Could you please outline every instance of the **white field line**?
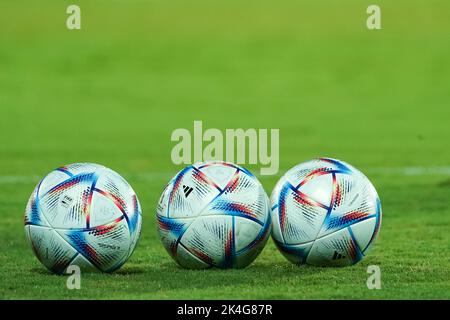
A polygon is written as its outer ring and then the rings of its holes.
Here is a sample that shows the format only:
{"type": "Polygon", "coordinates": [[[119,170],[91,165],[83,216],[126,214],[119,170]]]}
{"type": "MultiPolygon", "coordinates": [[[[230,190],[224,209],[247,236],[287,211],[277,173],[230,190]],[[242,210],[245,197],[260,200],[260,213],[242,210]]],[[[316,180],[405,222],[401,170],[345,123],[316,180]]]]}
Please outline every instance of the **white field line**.
{"type": "MultiPolygon", "coordinates": [[[[404,176],[422,176],[429,175],[450,176],[450,166],[445,166],[439,167],[373,167],[364,169],[363,172],[370,177],[372,175],[404,176]]],[[[130,180],[144,182],[163,182],[167,181],[174,176],[176,172],[143,172],[141,173],[125,174],[124,177],[130,180]]],[[[38,183],[41,177],[34,175],[0,175],[0,185],[10,185],[38,183]]],[[[273,176],[263,176],[256,174],[261,179],[267,179],[273,176]]],[[[281,170],[281,168],[276,176],[280,176],[287,170],[281,170]]]]}
{"type": "MultiPolygon", "coordinates": [[[[143,172],[144,173],[125,175],[123,176],[128,180],[147,182],[160,181],[168,180],[176,173],[165,173],[161,172],[157,173],[143,172]]],[[[37,183],[43,178],[36,175],[0,175],[0,185],[15,184],[24,184],[37,183]]]]}

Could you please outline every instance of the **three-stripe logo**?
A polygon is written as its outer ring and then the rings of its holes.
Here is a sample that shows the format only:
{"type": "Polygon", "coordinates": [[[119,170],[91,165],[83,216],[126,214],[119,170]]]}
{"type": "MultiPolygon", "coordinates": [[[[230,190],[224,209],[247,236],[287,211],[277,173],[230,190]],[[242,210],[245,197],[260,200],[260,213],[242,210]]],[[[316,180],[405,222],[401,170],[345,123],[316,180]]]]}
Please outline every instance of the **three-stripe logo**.
{"type": "Polygon", "coordinates": [[[185,185],[182,186],[184,193],[186,199],[193,190],[193,188],[185,185]]]}

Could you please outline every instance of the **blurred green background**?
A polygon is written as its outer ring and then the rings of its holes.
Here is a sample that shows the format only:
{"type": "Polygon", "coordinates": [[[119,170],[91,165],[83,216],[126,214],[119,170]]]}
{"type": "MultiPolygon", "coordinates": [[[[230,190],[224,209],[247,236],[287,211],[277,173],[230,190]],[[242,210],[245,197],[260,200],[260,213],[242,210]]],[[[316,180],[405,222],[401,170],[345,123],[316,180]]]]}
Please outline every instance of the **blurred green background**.
{"type": "MultiPolygon", "coordinates": [[[[0,214],[0,246],[1,298],[401,298],[450,298],[450,149],[450,2],[445,0],[377,1],[353,0],[336,1],[202,0],[126,0],[28,1],[2,0],[0,4],[0,214]],[[171,132],[178,127],[192,129],[194,120],[202,120],[205,128],[280,128],[280,173],[298,163],[321,155],[345,160],[364,171],[374,183],[382,200],[384,215],[379,239],[369,255],[357,266],[341,269],[322,269],[292,266],[269,244],[253,265],[244,270],[185,271],[178,268],[165,252],[157,237],[154,212],[158,197],[168,179],[182,167],[171,164],[171,132]],[[143,234],[139,247],[124,268],[114,275],[85,275],[80,291],[66,290],[65,278],[47,274],[25,243],[22,224],[25,205],[35,185],[41,177],[56,167],[73,162],[94,162],[103,164],[123,174],[136,189],[144,210],[143,234]],[[366,27],[366,7],[377,3],[382,9],[382,30],[369,31],[366,27]],[[371,264],[381,265],[383,290],[368,290],[366,286],[366,267],[371,264]],[[66,26],[68,4],[79,4],[82,14],[82,29],[69,31],[66,26]]],[[[260,177],[269,194],[279,176],[260,177]]],[[[259,171],[257,166],[249,166],[249,170],[259,171]]]]}

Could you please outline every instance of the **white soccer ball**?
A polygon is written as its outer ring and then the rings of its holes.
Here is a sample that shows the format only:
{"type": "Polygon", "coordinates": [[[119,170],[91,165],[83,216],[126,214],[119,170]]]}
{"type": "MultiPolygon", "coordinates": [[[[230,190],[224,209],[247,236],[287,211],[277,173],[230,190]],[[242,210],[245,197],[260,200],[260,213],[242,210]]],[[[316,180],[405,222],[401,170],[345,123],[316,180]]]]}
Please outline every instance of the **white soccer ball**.
{"type": "Polygon", "coordinates": [[[246,169],[230,163],[217,161],[200,163],[189,166],[179,172],[169,183],[164,190],[157,208],[157,215],[158,227],[161,239],[166,249],[172,257],[180,266],[188,268],[206,268],[210,267],[229,268],[241,268],[250,264],[258,255],[267,241],[271,225],[269,199],[259,181],[246,169]]]}
{"type": "Polygon", "coordinates": [[[53,272],[61,274],[71,265],[77,265],[82,271],[94,271],[111,272],[122,266],[132,254],[140,235],[141,227],[141,209],[137,196],[129,184],[117,173],[100,165],[79,163],[59,168],[47,175],[37,186],[31,196],[26,209],[25,218],[25,231],[28,241],[37,257],[43,265],[53,272]]]}
{"type": "Polygon", "coordinates": [[[367,250],[376,238],[380,227],[382,214],[380,201],[375,189],[369,180],[359,171],[347,163],[338,160],[327,158],[320,158],[300,164],[289,170],[278,182],[271,196],[272,216],[272,237],[281,253],[290,261],[297,264],[308,264],[322,266],[345,266],[355,264],[363,258],[367,250]]]}

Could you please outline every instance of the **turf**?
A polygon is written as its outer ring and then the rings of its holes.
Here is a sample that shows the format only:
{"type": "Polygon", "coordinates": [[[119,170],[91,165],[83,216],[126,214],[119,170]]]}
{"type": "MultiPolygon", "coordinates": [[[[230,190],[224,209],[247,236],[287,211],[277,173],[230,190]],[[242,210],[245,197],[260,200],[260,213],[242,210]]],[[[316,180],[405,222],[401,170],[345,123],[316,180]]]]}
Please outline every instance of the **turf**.
{"type": "MultiPolygon", "coordinates": [[[[165,299],[189,298],[200,299],[260,298],[279,299],[355,298],[360,299],[450,299],[450,152],[449,148],[450,90],[450,3],[444,0],[426,1],[376,1],[382,8],[382,30],[369,31],[365,28],[366,8],[373,1],[289,1],[247,0],[137,1],[78,0],[82,10],[82,31],[68,31],[65,27],[67,1],[26,1],[2,0],[0,7],[0,238],[0,298],[165,299]],[[218,128],[280,128],[280,174],[297,163],[318,156],[330,156],[344,160],[363,170],[374,183],[380,195],[384,214],[380,235],[367,257],[356,266],[336,269],[293,266],[279,254],[271,241],[251,266],[243,270],[221,270],[187,271],[176,266],[160,244],[156,230],[154,213],[158,197],[168,179],[181,168],[170,162],[170,133],[177,128],[192,128],[194,120],[203,120],[204,126],[218,128]],[[66,277],[49,274],[39,263],[25,242],[23,227],[23,213],[27,200],[39,178],[60,165],[81,161],[101,163],[123,174],[137,191],[144,210],[143,233],[138,247],[128,263],[115,274],[84,274],[80,290],[67,290],[66,277]],[[367,265],[380,265],[382,276],[382,290],[367,290],[367,265]]],[[[260,178],[269,193],[279,176],[260,178]]]]}

